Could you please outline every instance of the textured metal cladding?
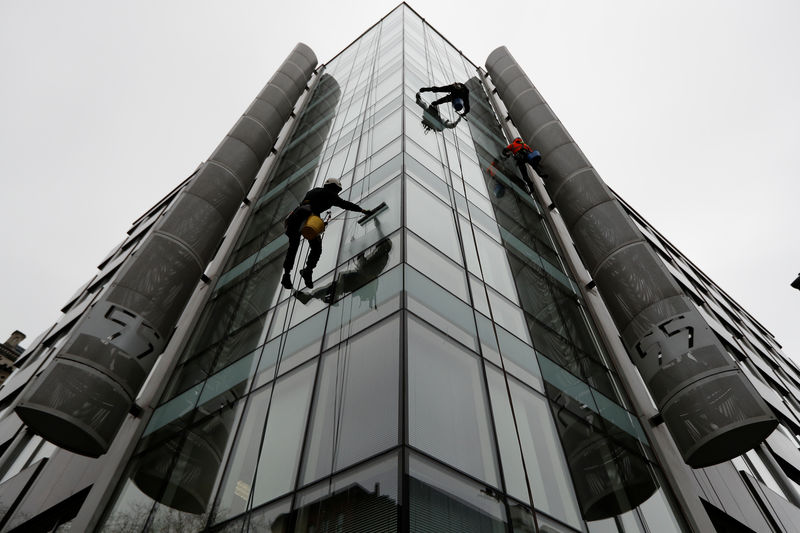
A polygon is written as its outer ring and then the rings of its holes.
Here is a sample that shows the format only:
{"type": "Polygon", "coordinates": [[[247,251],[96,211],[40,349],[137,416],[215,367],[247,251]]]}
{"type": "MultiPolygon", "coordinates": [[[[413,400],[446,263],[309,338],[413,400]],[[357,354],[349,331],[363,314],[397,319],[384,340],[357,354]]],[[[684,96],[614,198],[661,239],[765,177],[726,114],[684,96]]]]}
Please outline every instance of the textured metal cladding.
{"type": "Polygon", "coordinates": [[[651,255],[646,253],[649,249],[646,243],[639,241],[634,244],[624,247],[605,257],[594,273],[598,289],[606,302],[617,325],[621,330],[640,313],[653,304],[665,298],[683,294],[675,283],[662,283],[663,273],[657,260],[651,255]]]}
{"type": "Polygon", "coordinates": [[[515,102],[514,109],[509,109],[509,113],[514,116],[519,117],[520,123],[529,121],[534,124],[544,124],[555,119],[551,109],[544,103],[536,100],[533,96],[530,98],[518,98],[515,102]]]}
{"type": "MultiPolygon", "coordinates": [[[[575,171],[591,166],[587,159],[574,142],[564,139],[561,135],[563,128],[549,128],[547,130],[543,129],[536,135],[535,139],[539,140],[543,140],[547,138],[546,133],[553,133],[553,140],[542,144],[553,146],[553,148],[539,148],[542,154],[548,153],[548,160],[541,162],[545,165],[544,169],[553,168],[558,174],[558,182],[564,181],[566,177],[572,175],[575,171]]],[[[553,180],[553,191],[560,184],[553,180]]],[[[613,196],[609,195],[609,199],[613,199],[613,196]]],[[[541,146],[535,143],[534,146],[541,146]]]]}
{"type": "Polygon", "coordinates": [[[32,391],[26,402],[17,407],[18,414],[25,423],[32,416],[47,427],[47,434],[40,433],[50,441],[67,450],[87,456],[96,457],[104,453],[121,425],[130,405],[124,391],[115,381],[107,379],[106,375],[89,366],[63,358],[56,358],[36,380],[40,386],[32,391]]]}
{"type": "Polygon", "coordinates": [[[258,99],[264,100],[273,104],[278,113],[283,124],[288,119],[292,111],[292,102],[289,97],[279,86],[272,84],[268,84],[259,95],[258,99]]]}
{"type": "Polygon", "coordinates": [[[230,171],[219,165],[208,164],[203,167],[203,172],[198,174],[187,187],[187,193],[202,198],[210,205],[219,212],[222,218],[228,220],[232,218],[241,203],[241,198],[246,194],[247,189],[243,187],[230,171]]]}
{"type": "Polygon", "coordinates": [[[235,138],[248,146],[255,155],[257,159],[261,162],[266,158],[275,142],[276,137],[267,130],[264,125],[254,118],[247,115],[243,115],[229,134],[230,137],[235,138]]]}
{"type": "Polygon", "coordinates": [[[596,282],[598,290],[623,336],[624,343],[656,402],[687,464],[698,467],[718,463],[739,455],[767,436],[778,423],[768,407],[739,369],[695,306],[684,293],[576,144],[506,48],[500,46],[489,55],[486,66],[498,93],[524,140],[543,155],[541,166],[548,175],[545,185],[561,213],[576,247],[596,282]]]}
{"type": "Polygon", "coordinates": [[[271,136],[276,137],[285,121],[281,118],[281,114],[276,108],[274,104],[268,101],[261,99],[256,99],[247,110],[245,115],[260,123],[271,136]]]}
{"type": "Polygon", "coordinates": [[[567,227],[572,227],[584,213],[596,205],[604,202],[612,196],[605,183],[597,178],[595,170],[590,167],[584,167],[563,180],[560,188],[553,193],[552,199],[558,206],[567,227]]]}
{"type": "Polygon", "coordinates": [[[261,163],[253,150],[243,141],[229,134],[220,144],[209,159],[219,163],[232,171],[239,181],[249,189],[249,187],[261,163]]]}
{"type": "Polygon", "coordinates": [[[193,251],[203,269],[212,259],[218,243],[216,239],[208,239],[207,234],[222,236],[231,220],[222,217],[219,211],[207,199],[188,193],[183,195],[175,202],[173,215],[165,220],[164,225],[160,228],[161,232],[170,235],[181,242],[185,246],[193,251]]]}
{"type": "Polygon", "coordinates": [[[94,456],[106,451],[158,356],[163,350],[176,323],[237,210],[255,180],[258,171],[271,151],[295,103],[304,91],[317,63],[316,57],[309,47],[299,43],[186,187],[179,193],[138,249],[123,265],[108,292],[83,315],[49,368],[25,392],[16,411],[34,432],[74,452],[94,456]]]}
{"type": "Polygon", "coordinates": [[[609,199],[600,203],[585,211],[574,226],[574,234],[580,236],[580,244],[587,269],[593,274],[604,259],[622,247],[641,241],[642,237],[628,217],[624,217],[621,208],[618,203],[609,199]]]}

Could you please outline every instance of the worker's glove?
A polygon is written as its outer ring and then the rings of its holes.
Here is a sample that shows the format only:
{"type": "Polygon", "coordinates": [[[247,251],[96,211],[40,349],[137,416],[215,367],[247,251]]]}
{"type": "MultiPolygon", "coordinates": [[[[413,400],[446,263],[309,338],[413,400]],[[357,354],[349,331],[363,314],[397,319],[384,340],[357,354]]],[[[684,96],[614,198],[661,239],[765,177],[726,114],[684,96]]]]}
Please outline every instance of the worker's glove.
{"type": "Polygon", "coordinates": [[[373,211],[368,209],[362,209],[362,213],[366,216],[371,216],[369,215],[373,214],[373,211]]]}
{"type": "Polygon", "coordinates": [[[427,92],[431,92],[431,89],[426,87],[425,88],[421,88],[419,91],[420,93],[427,92]]]}

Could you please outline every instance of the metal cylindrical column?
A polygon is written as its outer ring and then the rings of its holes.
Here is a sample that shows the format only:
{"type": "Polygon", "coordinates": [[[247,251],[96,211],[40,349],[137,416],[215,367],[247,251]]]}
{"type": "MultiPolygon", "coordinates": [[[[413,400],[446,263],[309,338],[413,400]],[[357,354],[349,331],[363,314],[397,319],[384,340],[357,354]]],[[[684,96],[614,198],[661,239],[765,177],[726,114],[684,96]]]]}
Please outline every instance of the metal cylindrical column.
{"type": "Polygon", "coordinates": [[[309,47],[301,43],[292,51],[248,109],[182,191],[139,248],[121,268],[109,289],[79,321],[54,359],[41,375],[32,380],[16,408],[17,415],[36,433],[63,448],[86,456],[98,456],[106,452],[155,362],[163,350],[179,317],[264,161],[274,146],[278,135],[316,67],[317,58],[309,47]]]}
{"type": "Polygon", "coordinates": [[[724,462],[756,446],[777,426],[777,420],[714,334],[699,312],[668,272],[624,210],[506,48],[501,46],[490,54],[486,66],[499,95],[526,142],[543,154],[542,165],[547,173],[546,187],[563,218],[576,247],[593,278],[633,360],[657,405],[686,463],[695,468],[724,462]]]}

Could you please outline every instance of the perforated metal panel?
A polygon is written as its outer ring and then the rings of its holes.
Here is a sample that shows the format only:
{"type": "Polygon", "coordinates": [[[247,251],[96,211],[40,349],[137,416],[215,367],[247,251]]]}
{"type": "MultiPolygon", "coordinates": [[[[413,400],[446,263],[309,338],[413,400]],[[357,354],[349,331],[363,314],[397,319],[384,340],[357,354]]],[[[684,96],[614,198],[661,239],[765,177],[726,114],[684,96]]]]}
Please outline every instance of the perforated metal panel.
{"type": "Polygon", "coordinates": [[[58,445],[80,454],[96,456],[106,451],[158,356],[162,351],[177,321],[263,162],[272,149],[280,131],[316,67],[316,56],[302,43],[297,45],[242,118],[236,123],[211,156],[176,198],[137,251],[124,263],[111,288],[75,326],[63,348],[45,372],[28,387],[16,409],[18,414],[32,430],[58,445]]]}
{"type": "Polygon", "coordinates": [[[552,198],[564,215],[564,220],[577,249],[595,280],[598,290],[619,330],[633,362],[639,370],[687,464],[697,467],[723,462],[739,455],[765,438],[778,424],[768,407],[736,365],[690,300],[683,292],[567,132],[506,48],[501,46],[490,54],[485,65],[523,140],[543,154],[541,165],[548,176],[545,184],[552,198]]]}

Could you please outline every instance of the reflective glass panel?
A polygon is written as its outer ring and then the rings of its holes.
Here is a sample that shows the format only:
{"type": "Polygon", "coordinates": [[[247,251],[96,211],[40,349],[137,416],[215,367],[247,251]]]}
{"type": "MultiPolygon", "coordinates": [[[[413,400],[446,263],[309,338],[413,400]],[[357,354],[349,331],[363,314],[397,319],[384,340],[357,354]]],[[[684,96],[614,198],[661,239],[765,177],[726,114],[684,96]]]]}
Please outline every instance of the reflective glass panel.
{"type": "Polygon", "coordinates": [[[460,249],[452,210],[412,180],[406,180],[407,204],[407,223],[409,228],[457,263],[462,264],[460,249]]]}
{"type": "Polygon", "coordinates": [[[397,444],[399,379],[400,319],[396,316],[339,345],[333,350],[323,355],[304,461],[302,483],[306,484],[397,444]]]}
{"type": "Polygon", "coordinates": [[[517,421],[520,440],[527,468],[528,480],[535,507],[572,525],[579,528],[581,523],[577,502],[558,436],[546,401],[530,389],[511,379],[509,384],[517,421]]]}
{"type": "Polygon", "coordinates": [[[408,396],[409,438],[411,444],[451,465],[493,485],[497,483],[496,466],[493,441],[488,418],[486,399],[479,359],[415,318],[409,316],[407,337],[408,353],[408,396]]]}
{"type": "Polygon", "coordinates": [[[367,463],[299,493],[297,500],[297,523],[294,531],[313,532],[334,532],[395,533],[397,529],[398,514],[397,455],[393,453],[386,457],[367,463]]]}
{"type": "Polygon", "coordinates": [[[252,487],[254,471],[253,466],[257,462],[264,425],[264,418],[268,410],[271,387],[265,387],[256,392],[249,398],[243,421],[237,435],[235,443],[230,454],[227,467],[217,497],[213,520],[216,523],[246,511],[252,487]]]}
{"type": "Polygon", "coordinates": [[[463,269],[432,248],[412,233],[407,232],[407,257],[408,263],[430,278],[437,281],[448,290],[463,300],[468,301],[465,273],[463,269]]]}
{"type": "Polygon", "coordinates": [[[506,529],[505,507],[500,500],[500,496],[492,487],[483,486],[456,474],[439,465],[435,465],[413,455],[409,458],[409,490],[410,524],[411,531],[429,533],[462,533],[466,532],[495,533],[504,533],[506,529]]]}
{"type": "Polygon", "coordinates": [[[448,292],[438,285],[412,268],[407,266],[405,270],[407,298],[407,308],[427,322],[435,326],[477,352],[478,343],[473,312],[468,305],[448,292]]]}
{"type": "Polygon", "coordinates": [[[515,424],[505,380],[503,373],[490,365],[487,365],[487,378],[494,417],[495,428],[497,432],[500,455],[507,493],[523,501],[529,501],[528,489],[519,441],[517,437],[515,424]]]}
{"type": "Polygon", "coordinates": [[[309,364],[304,367],[278,380],[274,388],[263,438],[262,450],[256,471],[255,488],[252,505],[256,506],[271,500],[293,488],[306,424],[307,415],[316,368],[316,364],[309,364]]]}

